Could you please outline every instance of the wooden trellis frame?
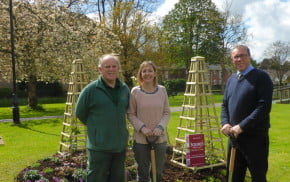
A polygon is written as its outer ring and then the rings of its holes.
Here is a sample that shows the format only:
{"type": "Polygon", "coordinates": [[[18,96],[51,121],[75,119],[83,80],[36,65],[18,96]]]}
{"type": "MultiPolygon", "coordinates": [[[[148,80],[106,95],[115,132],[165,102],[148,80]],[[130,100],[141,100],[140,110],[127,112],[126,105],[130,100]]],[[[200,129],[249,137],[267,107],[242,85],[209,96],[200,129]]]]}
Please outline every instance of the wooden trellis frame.
{"type": "Polygon", "coordinates": [[[192,58],[187,82],[186,83],[186,87],[179,124],[177,128],[177,136],[175,139],[175,145],[173,149],[173,155],[171,161],[172,162],[179,165],[183,167],[189,168],[195,171],[206,168],[213,168],[211,167],[226,165],[225,159],[226,154],[224,148],[222,138],[220,131],[220,127],[215,109],[215,105],[212,94],[210,85],[208,72],[205,65],[205,61],[204,57],[197,56],[192,58]],[[186,162],[186,134],[204,134],[205,153],[206,163],[204,166],[192,167],[187,167],[186,162]]]}
{"type": "Polygon", "coordinates": [[[78,120],[75,114],[75,108],[78,97],[82,89],[88,84],[88,80],[85,73],[82,60],[73,60],[72,67],[72,71],[70,76],[70,80],[68,84],[68,88],[66,105],[64,115],[63,126],[61,134],[59,153],[63,154],[66,153],[71,153],[74,151],[85,150],[86,146],[86,129],[84,125],[78,120]]]}

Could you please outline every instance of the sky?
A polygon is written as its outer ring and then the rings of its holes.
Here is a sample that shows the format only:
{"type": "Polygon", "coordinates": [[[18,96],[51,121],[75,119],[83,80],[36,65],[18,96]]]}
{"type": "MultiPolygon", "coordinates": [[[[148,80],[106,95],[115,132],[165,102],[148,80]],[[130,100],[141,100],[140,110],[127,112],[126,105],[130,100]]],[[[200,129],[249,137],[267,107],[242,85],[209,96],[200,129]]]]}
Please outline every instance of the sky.
{"type": "MultiPolygon", "coordinates": [[[[258,62],[260,62],[266,57],[264,54],[265,50],[274,42],[279,40],[284,41],[290,41],[290,0],[231,0],[232,3],[230,11],[234,14],[238,14],[242,15],[246,26],[248,29],[247,31],[249,40],[243,44],[248,45],[251,51],[252,58],[258,62]]],[[[158,17],[162,17],[166,15],[174,6],[179,0],[164,0],[163,4],[160,5],[154,13],[154,16],[158,17]]],[[[223,10],[225,0],[212,0],[216,5],[219,10],[223,10]]]]}

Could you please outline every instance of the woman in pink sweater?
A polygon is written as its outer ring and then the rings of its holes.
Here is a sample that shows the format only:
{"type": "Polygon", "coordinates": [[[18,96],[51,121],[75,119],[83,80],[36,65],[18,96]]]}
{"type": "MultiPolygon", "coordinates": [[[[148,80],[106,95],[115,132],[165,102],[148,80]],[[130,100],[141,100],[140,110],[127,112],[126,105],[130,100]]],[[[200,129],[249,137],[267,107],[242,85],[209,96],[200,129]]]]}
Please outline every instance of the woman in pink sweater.
{"type": "Polygon", "coordinates": [[[145,138],[151,136],[155,136],[158,138],[154,145],[155,149],[157,176],[157,181],[160,182],[162,181],[162,174],[164,166],[166,150],[167,148],[167,134],[166,129],[169,119],[170,115],[170,111],[167,92],[164,86],[158,85],[157,80],[156,66],[150,61],[144,61],[140,66],[137,77],[137,79],[139,86],[134,87],[131,91],[130,104],[128,112],[128,117],[130,121],[134,128],[134,132],[133,136],[134,140],[133,149],[135,155],[135,159],[138,165],[137,172],[138,170],[138,182],[146,182],[150,181],[150,146],[145,138]]]}

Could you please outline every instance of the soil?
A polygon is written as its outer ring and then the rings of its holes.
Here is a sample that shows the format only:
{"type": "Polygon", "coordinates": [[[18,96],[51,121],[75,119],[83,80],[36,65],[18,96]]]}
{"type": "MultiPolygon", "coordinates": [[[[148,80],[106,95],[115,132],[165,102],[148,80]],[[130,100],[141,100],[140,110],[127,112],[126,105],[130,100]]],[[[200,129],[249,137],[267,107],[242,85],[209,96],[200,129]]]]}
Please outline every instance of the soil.
{"type": "MultiPolygon", "coordinates": [[[[56,154],[48,158],[37,161],[33,166],[29,166],[21,171],[17,176],[15,181],[20,182],[26,182],[23,178],[26,171],[33,170],[38,170],[42,176],[52,182],[61,182],[61,179],[66,179],[66,181],[71,182],[76,181],[81,182],[85,182],[79,178],[76,180],[73,176],[73,172],[77,169],[86,169],[86,154],[83,152],[76,152],[71,155],[64,155],[56,154]]],[[[224,173],[225,173],[225,167],[216,167],[211,169],[207,169],[199,170],[193,174],[193,171],[189,169],[186,169],[170,162],[171,156],[171,151],[167,155],[167,160],[165,165],[165,169],[163,175],[163,182],[203,182],[207,181],[216,182],[224,182],[226,181],[224,173]]],[[[130,149],[127,153],[126,167],[127,171],[127,180],[132,182],[136,180],[136,168],[133,153],[130,149]]]]}

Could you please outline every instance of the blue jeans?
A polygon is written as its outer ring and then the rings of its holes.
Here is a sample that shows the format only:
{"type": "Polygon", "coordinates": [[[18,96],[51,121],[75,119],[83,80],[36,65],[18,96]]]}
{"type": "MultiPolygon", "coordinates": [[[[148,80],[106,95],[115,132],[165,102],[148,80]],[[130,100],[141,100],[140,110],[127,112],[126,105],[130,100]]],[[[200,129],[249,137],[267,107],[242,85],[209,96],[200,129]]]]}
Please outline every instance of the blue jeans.
{"type": "MultiPolygon", "coordinates": [[[[141,144],[134,142],[133,147],[133,148],[135,159],[138,165],[137,169],[138,173],[138,182],[149,182],[150,180],[150,168],[151,164],[150,152],[151,148],[149,144],[141,144]]],[[[155,151],[156,171],[157,175],[157,181],[160,182],[162,181],[162,173],[164,168],[165,160],[165,156],[167,147],[167,143],[166,142],[164,143],[158,143],[154,145],[155,151]]]]}

